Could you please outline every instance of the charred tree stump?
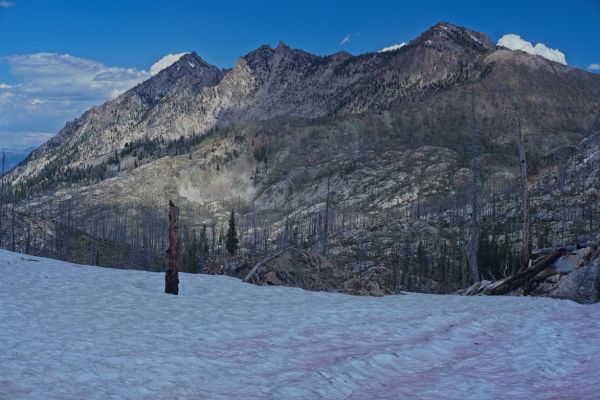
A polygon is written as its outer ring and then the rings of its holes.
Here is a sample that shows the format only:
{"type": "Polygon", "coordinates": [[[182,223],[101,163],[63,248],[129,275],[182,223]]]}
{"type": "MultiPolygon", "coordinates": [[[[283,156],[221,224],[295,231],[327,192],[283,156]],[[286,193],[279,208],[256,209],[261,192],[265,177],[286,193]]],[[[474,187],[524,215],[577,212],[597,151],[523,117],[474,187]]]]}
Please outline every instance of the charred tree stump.
{"type": "Polygon", "coordinates": [[[168,233],[169,247],[166,252],[165,263],[166,263],[165,276],[165,293],[170,294],[178,295],[179,288],[178,287],[179,282],[177,264],[180,238],[179,238],[178,215],[178,208],[174,205],[172,201],[169,201],[169,226],[168,233]]]}

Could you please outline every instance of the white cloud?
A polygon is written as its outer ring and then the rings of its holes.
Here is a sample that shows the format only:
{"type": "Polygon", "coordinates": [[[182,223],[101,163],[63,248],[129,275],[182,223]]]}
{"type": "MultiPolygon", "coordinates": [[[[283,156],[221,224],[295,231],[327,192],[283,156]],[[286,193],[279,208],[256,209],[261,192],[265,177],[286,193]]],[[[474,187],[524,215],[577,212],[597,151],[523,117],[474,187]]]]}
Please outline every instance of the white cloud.
{"type": "Polygon", "coordinates": [[[150,74],[154,76],[164,69],[168,67],[179,60],[182,56],[189,53],[181,53],[177,54],[169,54],[163,57],[151,66],[150,70],[150,74]]]}
{"type": "Polygon", "coordinates": [[[351,42],[351,35],[347,35],[340,41],[340,45],[344,45],[351,42]]]}
{"type": "Polygon", "coordinates": [[[49,132],[58,132],[64,125],[66,121],[74,119],[93,106],[99,105],[114,98],[175,62],[184,54],[168,54],[152,66],[149,72],[132,68],[108,67],[96,61],[72,56],[67,54],[45,53],[35,53],[0,58],[7,63],[15,82],[10,84],[0,83],[0,147],[22,147],[26,145],[39,144],[47,140],[49,132]],[[43,135],[35,134],[28,136],[30,132],[43,132],[43,135]]]}
{"type": "Polygon", "coordinates": [[[6,1],[2,0],[1,2],[0,0],[0,8],[5,8],[14,7],[16,5],[15,3],[10,1],[6,1]]]}
{"type": "Polygon", "coordinates": [[[99,99],[103,101],[116,96],[149,77],[147,72],[129,68],[107,67],[102,64],[92,60],[75,57],[67,54],[45,53],[10,56],[7,59],[12,75],[22,83],[17,90],[23,94],[40,94],[39,98],[59,96],[63,98],[79,99],[84,98],[92,100],[99,99]]]}
{"type": "Polygon", "coordinates": [[[397,44],[382,48],[382,49],[377,52],[385,52],[397,50],[407,45],[403,41],[403,43],[397,44]]]}
{"type": "Polygon", "coordinates": [[[65,54],[45,53],[17,55],[4,58],[17,84],[12,85],[0,84],[0,147],[21,147],[26,145],[37,144],[47,139],[47,132],[60,130],[65,122],[79,116],[90,107],[100,104],[115,97],[151,76],[148,72],[129,68],[109,67],[92,60],[80,58],[65,54]],[[28,136],[21,138],[22,132],[44,132],[46,136],[37,136],[35,140],[28,136]]]}
{"type": "Polygon", "coordinates": [[[542,43],[538,43],[534,46],[532,43],[522,39],[519,35],[513,34],[507,34],[500,38],[496,45],[502,46],[512,50],[520,50],[533,55],[539,55],[549,60],[557,62],[562,64],[567,65],[566,59],[564,53],[557,49],[551,49],[542,43]]]}
{"type": "Polygon", "coordinates": [[[54,133],[44,132],[17,131],[15,132],[2,132],[0,135],[1,140],[0,144],[0,148],[4,148],[23,149],[32,147],[36,147],[46,142],[54,136],[54,133]]]}
{"type": "Polygon", "coordinates": [[[18,135],[17,142],[23,147],[39,146],[47,141],[53,137],[55,133],[41,132],[28,132],[18,135]]]}
{"type": "Polygon", "coordinates": [[[591,63],[587,68],[588,70],[593,71],[600,71],[600,63],[591,63]]]}

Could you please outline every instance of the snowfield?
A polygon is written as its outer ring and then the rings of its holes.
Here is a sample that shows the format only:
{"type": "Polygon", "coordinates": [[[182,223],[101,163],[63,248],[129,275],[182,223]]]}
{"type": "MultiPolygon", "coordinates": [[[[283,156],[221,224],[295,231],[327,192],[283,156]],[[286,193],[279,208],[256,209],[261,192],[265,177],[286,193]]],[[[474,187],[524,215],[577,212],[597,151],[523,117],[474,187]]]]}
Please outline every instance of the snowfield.
{"type": "Polygon", "coordinates": [[[600,399],[600,304],[582,306],[573,302],[538,298],[445,296],[414,294],[376,298],[355,297],[341,294],[309,292],[294,288],[253,286],[228,277],[181,274],[181,296],[163,294],[164,274],[91,267],[0,251],[0,399],[383,399],[600,399]]]}

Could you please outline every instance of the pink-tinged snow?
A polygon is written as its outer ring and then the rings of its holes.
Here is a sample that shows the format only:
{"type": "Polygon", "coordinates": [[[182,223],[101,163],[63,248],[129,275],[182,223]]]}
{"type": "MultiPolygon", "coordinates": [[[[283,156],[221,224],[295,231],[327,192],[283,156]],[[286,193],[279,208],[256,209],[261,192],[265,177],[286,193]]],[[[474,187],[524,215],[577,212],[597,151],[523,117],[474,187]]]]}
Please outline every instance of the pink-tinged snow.
{"type": "Polygon", "coordinates": [[[253,286],[228,277],[181,274],[181,296],[164,295],[162,274],[82,266],[0,251],[0,399],[389,399],[600,399],[600,305],[579,305],[569,301],[508,297],[468,297],[413,294],[380,298],[355,297],[339,294],[309,292],[294,288],[253,286]]]}

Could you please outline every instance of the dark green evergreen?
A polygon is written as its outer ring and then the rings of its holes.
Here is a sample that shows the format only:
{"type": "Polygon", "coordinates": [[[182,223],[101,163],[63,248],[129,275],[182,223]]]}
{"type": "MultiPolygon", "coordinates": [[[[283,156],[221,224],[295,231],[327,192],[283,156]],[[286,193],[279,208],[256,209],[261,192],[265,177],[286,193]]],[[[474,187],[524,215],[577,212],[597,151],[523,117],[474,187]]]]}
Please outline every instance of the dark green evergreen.
{"type": "Polygon", "coordinates": [[[238,248],[238,241],[235,222],[235,215],[233,209],[230,216],[228,229],[226,239],[226,249],[230,255],[235,255],[238,248]]]}

